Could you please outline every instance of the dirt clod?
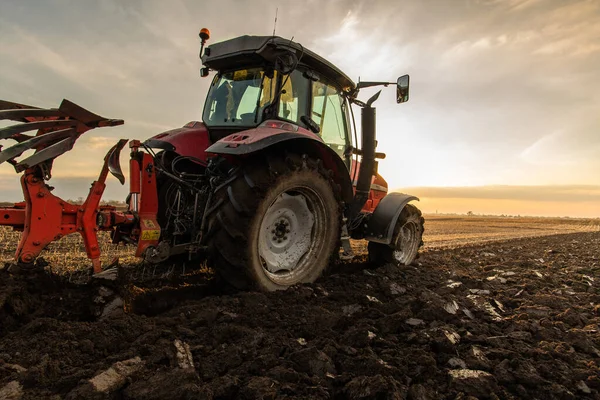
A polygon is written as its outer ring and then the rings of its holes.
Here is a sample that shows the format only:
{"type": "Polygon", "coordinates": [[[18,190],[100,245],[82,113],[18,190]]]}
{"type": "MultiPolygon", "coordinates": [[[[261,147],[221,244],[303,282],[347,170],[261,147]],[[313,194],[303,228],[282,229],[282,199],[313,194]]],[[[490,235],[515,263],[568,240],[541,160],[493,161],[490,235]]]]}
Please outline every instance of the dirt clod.
{"type": "Polygon", "coordinates": [[[100,393],[105,394],[113,392],[123,387],[127,383],[127,378],[139,370],[143,367],[143,363],[139,356],[138,357],[114,363],[111,367],[90,379],[86,384],[77,388],[69,394],[68,398],[74,399],[92,396],[96,393],[100,393]]]}
{"type": "Polygon", "coordinates": [[[0,388],[0,399],[9,400],[18,400],[22,398],[23,394],[23,389],[21,384],[17,381],[12,381],[0,388]]]}
{"type": "Polygon", "coordinates": [[[348,399],[373,400],[399,400],[404,398],[406,393],[405,388],[394,379],[390,377],[386,377],[379,375],[373,376],[360,376],[353,379],[345,385],[344,392],[348,399]]]}
{"type": "Polygon", "coordinates": [[[482,397],[489,398],[491,392],[497,391],[497,387],[496,380],[493,375],[487,372],[479,370],[461,369],[449,371],[451,386],[460,391],[478,397],[482,397]]]}
{"type": "Polygon", "coordinates": [[[176,355],[177,366],[182,369],[194,369],[194,364],[192,355],[190,350],[190,346],[186,343],[185,343],[180,340],[176,339],[174,342],[174,344],[176,355]]]}

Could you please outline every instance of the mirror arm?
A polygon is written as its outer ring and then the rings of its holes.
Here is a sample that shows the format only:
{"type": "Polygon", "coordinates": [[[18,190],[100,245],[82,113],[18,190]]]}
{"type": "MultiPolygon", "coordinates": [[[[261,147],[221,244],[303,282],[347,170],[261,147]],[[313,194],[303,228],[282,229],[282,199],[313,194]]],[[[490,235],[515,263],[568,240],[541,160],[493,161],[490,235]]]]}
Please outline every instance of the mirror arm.
{"type": "Polygon", "coordinates": [[[369,87],[378,86],[382,85],[385,87],[387,87],[389,85],[396,85],[396,83],[392,82],[369,82],[365,81],[363,82],[358,82],[357,85],[357,89],[359,89],[369,87]]]}
{"type": "MultiPolygon", "coordinates": [[[[363,155],[363,151],[361,149],[353,147],[354,146],[349,146],[345,151],[344,155],[348,158],[351,154],[356,155],[362,156],[363,155]]],[[[382,152],[375,152],[375,158],[378,159],[384,159],[386,158],[386,154],[382,152]]]]}

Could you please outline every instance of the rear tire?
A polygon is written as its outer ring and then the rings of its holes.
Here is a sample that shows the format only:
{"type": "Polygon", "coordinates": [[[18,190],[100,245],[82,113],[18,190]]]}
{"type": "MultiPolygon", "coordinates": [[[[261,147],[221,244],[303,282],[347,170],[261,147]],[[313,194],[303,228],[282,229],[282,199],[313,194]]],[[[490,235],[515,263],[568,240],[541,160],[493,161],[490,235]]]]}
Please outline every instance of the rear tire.
{"type": "Polygon", "coordinates": [[[215,205],[219,208],[208,216],[207,242],[210,252],[209,265],[217,271],[223,279],[239,289],[251,289],[266,291],[285,289],[294,284],[314,281],[323,273],[339,246],[341,205],[338,187],[330,178],[331,173],[323,168],[320,161],[311,159],[306,156],[289,155],[285,158],[273,158],[266,162],[257,160],[246,163],[232,173],[229,179],[215,191],[215,205]]]}
{"type": "Polygon", "coordinates": [[[369,259],[370,263],[377,267],[390,263],[398,266],[409,265],[419,256],[418,251],[423,244],[422,237],[424,230],[424,219],[419,209],[411,204],[407,204],[402,210],[395,227],[393,240],[390,245],[373,242],[369,242],[368,247],[369,259]]]}

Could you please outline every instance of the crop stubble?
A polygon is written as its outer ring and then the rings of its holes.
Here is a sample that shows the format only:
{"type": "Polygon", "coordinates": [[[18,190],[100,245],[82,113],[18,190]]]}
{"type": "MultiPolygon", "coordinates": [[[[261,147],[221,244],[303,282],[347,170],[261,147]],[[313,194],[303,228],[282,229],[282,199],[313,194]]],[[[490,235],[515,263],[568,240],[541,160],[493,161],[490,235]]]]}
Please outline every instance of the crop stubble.
{"type": "MultiPolygon", "coordinates": [[[[600,230],[600,219],[542,218],[531,217],[455,216],[425,215],[426,219],[424,242],[424,249],[451,248],[465,245],[517,238],[541,236],[552,234],[582,232],[592,232],[600,230]]],[[[52,243],[41,255],[57,273],[66,273],[90,267],[80,235],[73,234],[65,237],[59,241],[52,243]]],[[[103,264],[110,263],[117,256],[122,263],[131,264],[139,262],[133,255],[133,248],[122,245],[112,245],[108,232],[99,232],[99,241],[102,253],[103,264]]],[[[0,227],[0,265],[13,260],[20,234],[7,227],[0,227]]],[[[353,247],[358,254],[366,253],[366,241],[353,241],[353,247]]]]}

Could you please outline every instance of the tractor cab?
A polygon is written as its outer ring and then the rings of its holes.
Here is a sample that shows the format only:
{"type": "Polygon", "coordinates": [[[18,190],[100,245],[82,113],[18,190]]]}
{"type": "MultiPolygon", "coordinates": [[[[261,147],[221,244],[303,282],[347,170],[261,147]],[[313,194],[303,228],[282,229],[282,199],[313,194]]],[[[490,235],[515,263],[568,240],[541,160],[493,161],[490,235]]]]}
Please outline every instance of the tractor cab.
{"type": "Polygon", "coordinates": [[[341,71],[331,63],[297,43],[279,37],[243,36],[207,47],[202,58],[204,65],[201,75],[206,76],[211,69],[217,72],[212,81],[203,110],[203,121],[208,129],[213,142],[233,133],[255,128],[268,121],[279,120],[315,134],[341,157],[345,157],[346,151],[351,145],[349,103],[347,96],[356,89],[356,85],[341,71]]]}

